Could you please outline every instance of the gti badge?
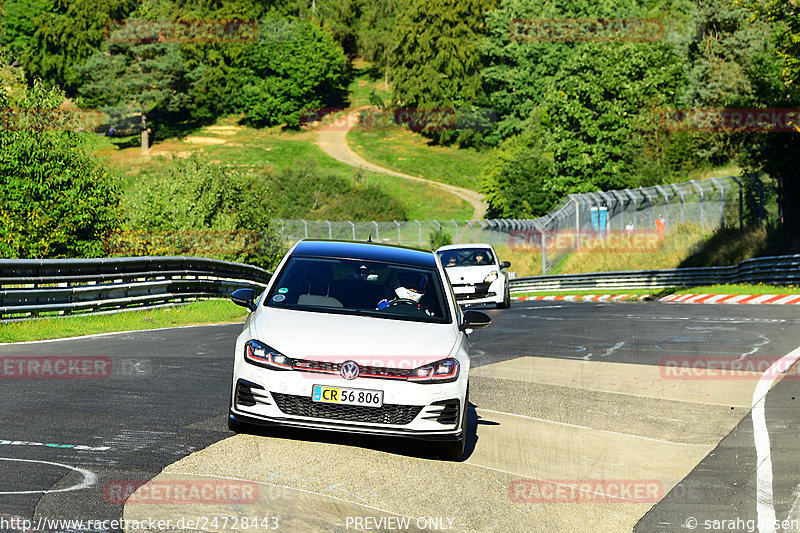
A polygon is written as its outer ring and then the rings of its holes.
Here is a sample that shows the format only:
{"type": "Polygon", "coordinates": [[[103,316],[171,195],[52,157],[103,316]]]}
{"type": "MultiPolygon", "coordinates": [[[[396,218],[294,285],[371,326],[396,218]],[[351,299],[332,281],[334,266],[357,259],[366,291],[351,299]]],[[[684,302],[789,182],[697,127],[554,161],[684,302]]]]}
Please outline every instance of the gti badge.
{"type": "Polygon", "coordinates": [[[354,379],[358,377],[360,372],[359,367],[356,362],[352,361],[347,361],[342,364],[340,371],[341,376],[345,379],[350,380],[354,379]]]}

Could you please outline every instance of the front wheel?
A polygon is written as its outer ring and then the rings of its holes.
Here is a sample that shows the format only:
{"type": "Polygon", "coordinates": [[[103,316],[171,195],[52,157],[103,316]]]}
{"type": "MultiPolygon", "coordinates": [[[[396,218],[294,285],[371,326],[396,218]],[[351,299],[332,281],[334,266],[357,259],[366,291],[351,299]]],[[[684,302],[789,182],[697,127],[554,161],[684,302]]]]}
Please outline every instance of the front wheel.
{"type": "Polygon", "coordinates": [[[460,461],[464,455],[468,431],[468,400],[469,388],[467,388],[462,411],[461,426],[462,430],[460,440],[456,441],[446,441],[442,443],[442,451],[449,460],[456,461],[460,461]]]}

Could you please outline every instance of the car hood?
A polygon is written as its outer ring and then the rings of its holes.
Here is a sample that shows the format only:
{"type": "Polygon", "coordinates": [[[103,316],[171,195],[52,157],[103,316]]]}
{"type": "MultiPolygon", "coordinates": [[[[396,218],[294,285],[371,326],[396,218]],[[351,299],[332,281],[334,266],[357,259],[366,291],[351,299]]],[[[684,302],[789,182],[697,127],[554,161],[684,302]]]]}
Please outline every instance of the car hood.
{"type": "Polygon", "coordinates": [[[475,283],[481,283],[487,275],[494,270],[499,272],[499,268],[495,265],[490,265],[486,266],[447,267],[446,271],[452,284],[475,283]]]}
{"type": "Polygon", "coordinates": [[[435,324],[389,319],[270,308],[263,308],[253,325],[257,339],[286,355],[295,358],[317,358],[324,360],[345,358],[378,366],[394,366],[391,359],[387,359],[385,364],[377,363],[376,359],[391,357],[413,358],[423,360],[422,364],[449,356],[457,344],[459,332],[452,324],[435,324]]]}

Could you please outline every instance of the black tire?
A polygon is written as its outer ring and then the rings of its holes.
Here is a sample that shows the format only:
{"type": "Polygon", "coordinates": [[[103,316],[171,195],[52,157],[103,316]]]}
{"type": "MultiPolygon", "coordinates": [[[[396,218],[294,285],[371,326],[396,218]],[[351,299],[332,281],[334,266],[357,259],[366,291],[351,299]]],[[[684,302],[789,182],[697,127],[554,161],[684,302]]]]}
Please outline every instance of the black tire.
{"type": "Polygon", "coordinates": [[[468,415],[467,417],[469,401],[468,400],[469,390],[468,386],[462,411],[461,428],[462,428],[460,441],[446,441],[442,443],[442,452],[449,460],[456,461],[460,461],[463,457],[465,450],[468,431],[468,415]]]}

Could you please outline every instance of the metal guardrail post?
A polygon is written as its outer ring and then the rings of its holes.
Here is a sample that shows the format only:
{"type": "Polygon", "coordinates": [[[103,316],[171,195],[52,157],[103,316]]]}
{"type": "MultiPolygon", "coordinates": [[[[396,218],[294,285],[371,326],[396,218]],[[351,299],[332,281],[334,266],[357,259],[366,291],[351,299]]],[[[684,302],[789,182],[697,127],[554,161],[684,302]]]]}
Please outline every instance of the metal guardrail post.
{"type": "Polygon", "coordinates": [[[421,249],[422,245],[422,225],[420,221],[416,220],[414,221],[418,224],[419,238],[419,246],[421,249]]]}
{"type": "Polygon", "coordinates": [[[470,242],[474,242],[473,226],[473,222],[471,221],[465,221],[469,228],[470,242]]]}
{"type": "Polygon", "coordinates": [[[376,232],[376,236],[375,240],[378,241],[380,241],[379,228],[378,224],[376,221],[372,221],[372,223],[375,227],[376,232]]]}
{"type": "Polygon", "coordinates": [[[393,223],[397,226],[398,238],[398,244],[402,244],[401,233],[401,227],[399,222],[395,220],[394,219],[393,223]]]}
{"type": "Polygon", "coordinates": [[[356,240],[355,225],[352,221],[348,221],[349,225],[350,224],[352,231],[352,240],[354,241],[356,240]]]}
{"type": "Polygon", "coordinates": [[[455,228],[454,233],[454,237],[453,241],[454,243],[458,243],[459,242],[458,237],[458,224],[453,220],[449,221],[452,222],[455,228]]]}
{"type": "Polygon", "coordinates": [[[308,226],[306,220],[302,219],[301,220],[302,224],[303,222],[304,228],[304,238],[308,239],[308,226]]]}
{"type": "Polygon", "coordinates": [[[332,231],[332,226],[330,221],[328,220],[324,220],[325,223],[326,221],[329,231],[329,239],[333,240],[332,231]]]}

